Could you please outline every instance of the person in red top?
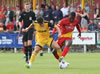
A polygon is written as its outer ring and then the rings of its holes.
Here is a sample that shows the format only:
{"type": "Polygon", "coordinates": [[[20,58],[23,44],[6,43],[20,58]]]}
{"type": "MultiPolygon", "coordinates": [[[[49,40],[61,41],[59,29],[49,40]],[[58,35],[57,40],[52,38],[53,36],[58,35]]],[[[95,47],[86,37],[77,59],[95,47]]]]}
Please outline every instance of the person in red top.
{"type": "Polygon", "coordinates": [[[14,25],[10,20],[6,27],[7,31],[8,31],[12,32],[14,29],[14,25]]]}
{"type": "Polygon", "coordinates": [[[4,25],[1,21],[0,24],[0,31],[4,31],[4,26],[3,28],[4,25]]]}
{"type": "Polygon", "coordinates": [[[62,19],[58,25],[55,25],[55,27],[58,33],[60,33],[58,35],[59,39],[58,37],[58,43],[61,48],[64,47],[61,57],[58,59],[62,61],[63,59],[63,57],[65,57],[69,49],[69,48],[72,44],[72,36],[74,28],[76,27],[79,33],[78,37],[82,37],[81,36],[80,26],[78,24],[78,20],[77,20],[75,12],[72,12],[68,18],[66,18],[62,19]],[[60,28],[59,29],[59,27],[60,27],[60,28]]]}
{"type": "Polygon", "coordinates": [[[0,9],[0,19],[5,19],[5,14],[6,10],[5,6],[2,5],[0,9]]]}
{"type": "Polygon", "coordinates": [[[81,23],[81,16],[78,14],[82,14],[82,11],[80,6],[78,6],[76,11],[74,12],[78,15],[76,16],[79,22],[80,25],[81,23]]]}

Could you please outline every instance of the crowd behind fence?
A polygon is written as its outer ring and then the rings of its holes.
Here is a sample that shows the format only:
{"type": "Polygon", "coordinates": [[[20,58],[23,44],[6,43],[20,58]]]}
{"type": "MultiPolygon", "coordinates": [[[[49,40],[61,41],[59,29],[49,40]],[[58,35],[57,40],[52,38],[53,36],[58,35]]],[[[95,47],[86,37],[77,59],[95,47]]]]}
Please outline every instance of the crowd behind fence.
{"type": "MultiPolygon", "coordinates": [[[[64,2],[63,7],[60,8],[58,5],[54,6],[56,5],[52,4],[49,6],[46,4],[42,4],[40,7],[37,3],[36,8],[35,12],[34,10],[36,18],[41,17],[45,18],[43,19],[47,21],[48,21],[48,22],[50,26],[50,30],[52,30],[54,27],[54,25],[58,24],[59,21],[64,18],[68,17],[71,12],[75,12],[76,14],[76,16],[79,22],[80,27],[82,32],[94,32],[96,33],[100,31],[100,5],[98,2],[96,5],[94,11],[94,18],[90,18],[89,14],[91,13],[90,7],[89,6],[87,2],[86,1],[84,9],[82,11],[81,4],[77,6],[77,8],[75,8],[75,7],[72,3],[70,6],[67,6],[64,2]]],[[[22,11],[23,10],[20,10],[19,6],[16,6],[16,10],[14,10],[14,11],[9,8],[11,7],[5,7],[3,4],[0,8],[0,31],[3,32],[11,33],[11,32],[13,33],[17,31],[18,33],[20,28],[19,22],[19,18],[22,11]]],[[[32,6],[31,4],[30,6],[30,10],[33,11],[32,6]]],[[[24,24],[23,21],[22,24],[24,24]]]]}
{"type": "MultiPolygon", "coordinates": [[[[42,4],[41,6],[37,5],[36,6],[36,10],[34,11],[37,18],[39,17],[43,17],[44,19],[44,20],[48,21],[48,22],[50,26],[50,30],[52,30],[54,26],[54,25],[58,24],[59,21],[64,18],[68,17],[71,12],[75,12],[76,14],[76,16],[79,21],[80,26],[81,30],[81,31],[85,32],[89,31],[87,32],[92,32],[99,31],[100,29],[100,5],[98,2],[96,5],[94,11],[94,15],[93,13],[94,18],[90,18],[89,14],[91,13],[90,7],[89,6],[87,2],[86,1],[84,9],[82,11],[82,7],[81,4],[76,7],[78,8],[75,8],[74,4],[72,4],[69,6],[68,6],[64,3],[62,8],[60,8],[57,4],[56,7],[53,3],[49,6],[46,4],[42,4]]],[[[11,10],[11,8],[9,7],[5,7],[3,4],[0,8],[0,31],[19,31],[20,26],[19,23],[19,18],[22,11],[21,11],[19,6],[16,6],[16,10],[11,10]]],[[[32,9],[32,5],[30,3],[30,10],[33,11],[32,9]]],[[[24,24],[23,21],[22,23],[24,24]]]]}

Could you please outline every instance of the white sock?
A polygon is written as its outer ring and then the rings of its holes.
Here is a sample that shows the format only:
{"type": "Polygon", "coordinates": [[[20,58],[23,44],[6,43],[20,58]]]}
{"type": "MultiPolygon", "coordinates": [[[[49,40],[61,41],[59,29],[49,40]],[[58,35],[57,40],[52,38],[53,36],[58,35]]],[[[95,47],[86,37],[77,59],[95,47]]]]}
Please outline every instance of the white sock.
{"type": "Polygon", "coordinates": [[[29,61],[29,66],[31,66],[32,65],[29,61]]]}

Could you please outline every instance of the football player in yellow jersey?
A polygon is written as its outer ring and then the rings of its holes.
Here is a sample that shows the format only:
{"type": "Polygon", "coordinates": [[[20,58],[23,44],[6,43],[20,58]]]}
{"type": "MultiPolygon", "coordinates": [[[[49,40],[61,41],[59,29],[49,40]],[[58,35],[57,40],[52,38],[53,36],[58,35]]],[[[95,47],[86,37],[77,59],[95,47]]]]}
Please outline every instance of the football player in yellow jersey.
{"type": "Polygon", "coordinates": [[[33,61],[34,61],[37,54],[42,48],[46,45],[55,49],[57,52],[55,56],[56,56],[58,52],[59,54],[58,58],[59,56],[60,58],[61,53],[62,53],[59,45],[54,41],[52,37],[50,37],[49,28],[48,23],[43,21],[43,18],[39,18],[38,17],[37,22],[35,22],[29,26],[29,27],[24,30],[26,31],[30,30],[29,29],[34,27],[36,31],[36,43],[35,48],[30,59],[29,64],[26,64],[26,67],[29,68],[31,67],[33,61]]]}

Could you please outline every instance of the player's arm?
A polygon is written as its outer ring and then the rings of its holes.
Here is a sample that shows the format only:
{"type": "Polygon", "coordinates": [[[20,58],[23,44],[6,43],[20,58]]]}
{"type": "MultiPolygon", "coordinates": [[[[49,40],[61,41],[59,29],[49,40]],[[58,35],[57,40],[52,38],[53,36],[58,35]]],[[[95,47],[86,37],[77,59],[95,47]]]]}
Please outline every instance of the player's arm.
{"type": "Polygon", "coordinates": [[[28,26],[25,30],[26,32],[30,30],[29,29],[33,28],[35,26],[32,24],[30,24],[29,27],[28,26]]]}
{"type": "Polygon", "coordinates": [[[55,26],[52,31],[52,35],[54,35],[56,31],[56,30],[55,26]]]}
{"type": "Polygon", "coordinates": [[[58,25],[55,25],[55,27],[58,33],[58,37],[62,36],[61,35],[61,31],[59,27],[59,23],[58,25]]]}
{"type": "Polygon", "coordinates": [[[20,33],[19,33],[16,39],[18,40],[20,35],[20,33]]]}
{"type": "Polygon", "coordinates": [[[58,37],[62,36],[61,35],[61,31],[60,26],[64,26],[65,19],[63,19],[56,25],[55,26],[56,30],[58,33],[58,37]]]}
{"type": "Polygon", "coordinates": [[[17,37],[17,41],[18,40],[21,33],[22,33],[22,29],[20,27],[19,33],[17,37]]]}
{"type": "Polygon", "coordinates": [[[79,24],[77,24],[76,27],[79,33],[78,35],[79,39],[81,36],[81,32],[79,24]]]}
{"type": "Polygon", "coordinates": [[[23,13],[21,13],[19,19],[19,21],[20,31],[19,35],[21,32],[24,32],[24,28],[22,26],[23,17],[23,13]]]}

